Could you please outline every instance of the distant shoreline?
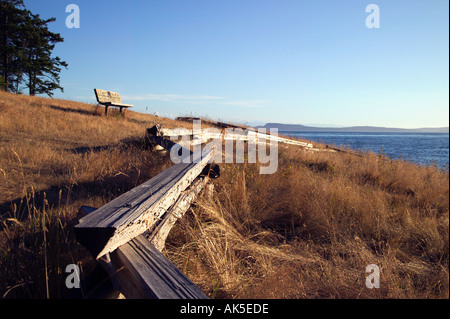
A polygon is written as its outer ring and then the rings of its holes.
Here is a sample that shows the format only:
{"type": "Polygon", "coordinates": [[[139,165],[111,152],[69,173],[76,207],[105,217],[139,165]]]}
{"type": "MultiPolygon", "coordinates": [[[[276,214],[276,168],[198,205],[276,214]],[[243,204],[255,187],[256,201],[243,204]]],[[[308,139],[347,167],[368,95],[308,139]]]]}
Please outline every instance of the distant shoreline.
{"type": "Polygon", "coordinates": [[[399,131],[395,132],[387,131],[336,131],[332,130],[320,131],[322,130],[316,131],[307,131],[303,130],[297,131],[292,131],[278,130],[279,133],[294,133],[299,134],[303,133],[308,134],[314,133],[321,134],[334,134],[332,133],[341,134],[440,134],[445,135],[450,133],[448,132],[440,132],[420,131],[411,131],[403,132],[399,131]]]}
{"type": "Polygon", "coordinates": [[[358,126],[338,128],[334,127],[316,127],[293,124],[272,123],[268,123],[263,126],[259,126],[257,127],[269,129],[272,128],[277,128],[281,132],[305,132],[309,133],[313,132],[330,133],[332,132],[337,133],[449,133],[449,127],[431,128],[420,128],[414,129],[394,128],[378,127],[370,126],[358,126]]]}

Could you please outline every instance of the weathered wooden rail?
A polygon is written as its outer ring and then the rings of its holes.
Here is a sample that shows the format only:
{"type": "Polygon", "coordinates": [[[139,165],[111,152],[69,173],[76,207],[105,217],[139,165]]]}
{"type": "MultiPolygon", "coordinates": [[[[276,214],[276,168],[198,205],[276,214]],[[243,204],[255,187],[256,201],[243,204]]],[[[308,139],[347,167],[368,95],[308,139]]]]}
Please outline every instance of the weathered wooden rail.
{"type": "Polygon", "coordinates": [[[255,130],[254,128],[242,126],[243,125],[239,125],[227,123],[205,119],[203,119],[196,117],[177,117],[176,120],[181,121],[192,123],[194,121],[200,121],[205,124],[213,126],[221,129],[230,128],[240,128],[246,130],[246,129],[251,130],[255,130]]]}
{"type": "Polygon", "coordinates": [[[296,145],[304,148],[308,151],[315,152],[337,152],[346,153],[362,157],[361,152],[354,151],[334,146],[326,145],[326,148],[317,148],[313,146],[313,144],[279,136],[275,136],[265,133],[260,132],[255,128],[203,119],[196,117],[177,117],[177,120],[192,123],[196,121],[219,128],[221,132],[217,134],[217,129],[212,128],[203,129],[200,131],[181,129],[160,129],[158,136],[169,138],[175,136],[184,136],[189,135],[191,139],[190,142],[183,145],[185,147],[192,146],[205,143],[212,139],[222,138],[224,140],[237,140],[258,143],[258,140],[264,140],[284,144],[296,145]],[[224,129],[232,129],[231,133],[226,133],[224,129]]]}
{"type": "Polygon", "coordinates": [[[264,141],[288,144],[301,146],[308,149],[313,149],[313,144],[295,140],[247,129],[245,130],[237,126],[228,128],[219,132],[218,129],[210,129],[210,128],[198,130],[176,129],[158,129],[158,136],[168,139],[172,137],[179,137],[188,136],[190,141],[190,146],[205,143],[212,139],[237,140],[257,143],[260,141],[264,141]]]}
{"type": "Polygon", "coordinates": [[[183,156],[189,156],[189,161],[176,164],[153,178],[125,193],[98,209],[85,207],[80,210],[82,215],[75,229],[76,239],[92,253],[107,273],[114,289],[127,298],[156,298],[161,299],[196,298],[203,299],[207,296],[167,259],[162,253],[167,236],[178,219],[182,218],[197,196],[208,183],[209,179],[220,177],[220,171],[217,165],[212,164],[215,147],[194,153],[189,148],[198,144],[203,144],[213,139],[238,140],[250,142],[265,141],[297,145],[313,150],[312,144],[235,127],[230,131],[214,129],[207,129],[199,131],[182,129],[176,130],[166,130],[157,125],[147,130],[147,139],[151,146],[160,146],[169,151],[177,147],[183,156]],[[169,137],[189,135],[188,142],[181,145],[170,140],[169,137]]]}
{"type": "MultiPolygon", "coordinates": [[[[98,209],[84,207],[80,210],[85,216],[81,218],[75,228],[76,239],[91,252],[107,272],[115,290],[120,291],[125,298],[147,298],[170,299],[186,298],[190,299],[207,298],[205,294],[195,285],[165,257],[161,253],[170,230],[178,219],[182,217],[189,208],[197,195],[205,186],[208,182],[212,164],[214,148],[201,153],[186,152],[191,158],[190,163],[182,163],[176,164],[153,178],[120,196],[98,209]]],[[[167,148],[173,147],[174,143],[161,138],[157,142],[167,148]]]]}

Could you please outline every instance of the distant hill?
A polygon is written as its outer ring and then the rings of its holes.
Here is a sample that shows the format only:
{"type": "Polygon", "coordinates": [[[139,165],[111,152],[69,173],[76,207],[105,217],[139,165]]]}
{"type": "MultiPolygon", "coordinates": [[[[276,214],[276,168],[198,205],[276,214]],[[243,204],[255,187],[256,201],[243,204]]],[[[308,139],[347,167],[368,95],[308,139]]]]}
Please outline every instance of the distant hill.
{"type": "Polygon", "coordinates": [[[263,126],[258,126],[267,129],[274,128],[278,128],[279,131],[288,132],[343,132],[378,133],[434,133],[449,133],[449,127],[431,128],[420,128],[414,129],[394,128],[378,127],[370,126],[357,126],[337,128],[338,127],[315,127],[296,124],[268,123],[263,126]]]}

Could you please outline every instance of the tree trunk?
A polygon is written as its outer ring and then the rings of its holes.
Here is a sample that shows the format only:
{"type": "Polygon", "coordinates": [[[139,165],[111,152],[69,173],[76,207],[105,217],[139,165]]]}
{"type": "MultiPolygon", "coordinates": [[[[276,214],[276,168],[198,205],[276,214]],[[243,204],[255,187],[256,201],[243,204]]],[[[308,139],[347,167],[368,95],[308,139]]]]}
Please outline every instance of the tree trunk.
{"type": "Polygon", "coordinates": [[[8,91],[9,85],[9,80],[8,65],[8,61],[7,54],[5,54],[4,61],[4,68],[3,72],[4,82],[4,91],[8,91]]]}
{"type": "Polygon", "coordinates": [[[7,50],[8,38],[8,31],[6,27],[8,21],[8,17],[6,17],[5,22],[4,38],[4,42],[3,44],[5,49],[4,56],[3,64],[4,70],[3,69],[4,85],[4,91],[8,91],[9,86],[9,82],[8,61],[8,54],[7,50]]]}
{"type": "Polygon", "coordinates": [[[33,81],[35,77],[33,73],[31,72],[30,71],[28,76],[29,78],[29,94],[30,96],[34,96],[35,94],[35,85],[34,81],[33,81]]]}

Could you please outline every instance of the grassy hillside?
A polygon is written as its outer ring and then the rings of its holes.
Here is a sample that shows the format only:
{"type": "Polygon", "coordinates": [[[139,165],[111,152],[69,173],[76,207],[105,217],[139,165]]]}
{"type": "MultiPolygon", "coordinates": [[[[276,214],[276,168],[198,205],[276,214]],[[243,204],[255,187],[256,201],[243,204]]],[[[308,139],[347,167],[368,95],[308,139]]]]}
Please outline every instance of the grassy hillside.
{"type": "MultiPolygon", "coordinates": [[[[189,213],[175,226],[170,235],[164,253],[208,295],[217,298],[449,298],[449,177],[447,172],[392,160],[373,154],[362,157],[344,153],[310,152],[296,146],[279,145],[279,168],[275,175],[260,175],[258,164],[221,164],[222,175],[215,183],[214,197],[201,196],[189,213]],[[370,264],[377,264],[381,271],[380,289],[367,289],[365,267],[370,264]]],[[[157,123],[169,128],[184,127],[189,124],[129,111],[124,119],[117,113],[106,117],[98,107],[75,102],[0,93],[0,295],[9,298],[60,298],[66,294],[64,270],[67,264],[78,263],[82,268],[82,274],[88,274],[94,264],[88,252],[74,240],[73,230],[80,205],[100,206],[172,165],[167,154],[149,151],[142,145],[145,129],[157,123]]]]}
{"type": "Polygon", "coordinates": [[[449,252],[448,175],[431,168],[420,168],[410,164],[369,155],[365,158],[339,153],[308,153],[300,149],[280,147],[279,171],[273,175],[259,175],[256,164],[222,165],[224,172],[217,182],[214,199],[203,198],[194,212],[183,220],[178,231],[174,231],[169,241],[171,258],[201,286],[217,297],[244,298],[448,298],[448,256],[449,252]],[[381,272],[381,289],[367,289],[365,283],[365,269],[370,264],[378,265],[381,272]]]}
{"type": "Polygon", "coordinates": [[[90,267],[91,256],[75,242],[72,230],[77,212],[82,205],[99,207],[126,191],[147,180],[171,165],[169,157],[158,152],[152,153],[141,146],[146,129],[157,123],[174,128],[184,124],[170,120],[128,111],[125,118],[113,110],[108,117],[104,117],[104,110],[96,106],[67,101],[15,95],[0,92],[0,213],[0,254],[1,258],[0,273],[0,296],[9,291],[7,297],[41,298],[47,296],[46,282],[48,282],[50,297],[61,297],[68,292],[64,290],[65,266],[77,262],[83,267],[90,267]]]}

